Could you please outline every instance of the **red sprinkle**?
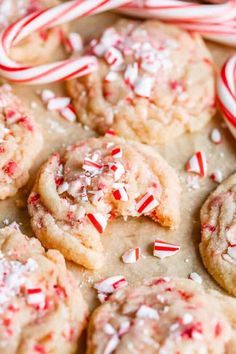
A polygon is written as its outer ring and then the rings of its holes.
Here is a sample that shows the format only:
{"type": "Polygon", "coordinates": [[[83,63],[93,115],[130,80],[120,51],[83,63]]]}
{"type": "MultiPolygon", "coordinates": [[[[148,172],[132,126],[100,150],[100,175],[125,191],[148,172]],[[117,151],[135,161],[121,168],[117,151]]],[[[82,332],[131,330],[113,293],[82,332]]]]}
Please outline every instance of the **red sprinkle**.
{"type": "Polygon", "coordinates": [[[61,184],[62,186],[63,181],[64,181],[63,177],[59,176],[56,176],[55,179],[56,186],[59,187],[61,184]]]}
{"type": "Polygon", "coordinates": [[[18,122],[19,123],[20,123],[28,130],[32,132],[33,132],[34,129],[33,126],[30,121],[28,117],[23,117],[19,119],[18,122]]]}
{"type": "Polygon", "coordinates": [[[222,328],[219,322],[218,322],[215,327],[215,335],[216,337],[220,335],[222,332],[222,328]]]}
{"type": "Polygon", "coordinates": [[[28,203],[32,205],[35,205],[38,201],[40,197],[40,195],[38,194],[31,194],[28,200],[28,203]]]}
{"type": "Polygon", "coordinates": [[[194,338],[194,333],[202,334],[203,333],[202,324],[201,322],[198,322],[196,323],[186,327],[182,332],[181,335],[183,338],[187,338],[190,339],[194,338]]]}
{"type": "Polygon", "coordinates": [[[17,163],[14,161],[9,161],[3,168],[3,170],[5,173],[6,174],[9,176],[13,176],[16,172],[18,167],[17,163]]]}
{"type": "Polygon", "coordinates": [[[42,354],[46,354],[46,352],[45,348],[41,345],[35,345],[33,349],[35,352],[42,354]]]}

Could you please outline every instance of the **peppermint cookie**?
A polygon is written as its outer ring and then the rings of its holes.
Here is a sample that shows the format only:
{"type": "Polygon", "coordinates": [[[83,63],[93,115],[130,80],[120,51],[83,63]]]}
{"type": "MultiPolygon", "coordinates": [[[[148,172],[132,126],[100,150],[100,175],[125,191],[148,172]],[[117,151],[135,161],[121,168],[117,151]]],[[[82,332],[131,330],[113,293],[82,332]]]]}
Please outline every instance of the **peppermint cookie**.
{"type": "Polygon", "coordinates": [[[52,155],[46,163],[41,167],[33,190],[28,200],[29,210],[33,230],[42,243],[46,247],[59,249],[66,258],[91,269],[102,267],[104,260],[102,241],[100,236],[104,231],[110,218],[122,215],[125,219],[129,216],[136,217],[143,215],[149,216],[155,221],[166,227],[173,228],[177,227],[179,222],[179,199],[180,189],[177,175],[164,159],[153,149],[139,143],[125,141],[121,138],[107,136],[99,138],[91,138],[86,141],[68,147],[65,152],[52,155]]]}
{"type": "Polygon", "coordinates": [[[15,194],[19,188],[23,186],[27,182],[29,175],[29,170],[31,167],[42,146],[42,135],[39,128],[21,101],[12,93],[9,85],[0,86],[0,199],[4,199],[15,194]]]}
{"type": "Polygon", "coordinates": [[[205,266],[209,272],[221,286],[231,294],[236,296],[236,173],[234,173],[221,184],[209,197],[201,209],[201,218],[202,234],[200,246],[200,252],[205,266]]]}
{"type": "MultiPolygon", "coordinates": [[[[55,51],[56,47],[60,44],[61,40],[61,28],[56,28],[46,31],[41,31],[37,33],[31,35],[24,40],[18,45],[11,50],[11,57],[17,61],[27,61],[27,63],[32,63],[34,64],[40,61],[44,61],[50,59],[51,54],[55,51]]],[[[44,9],[58,5],[60,2],[57,0],[2,0],[0,3],[0,30],[4,29],[7,26],[18,19],[35,11],[44,9]]]]}
{"type": "Polygon", "coordinates": [[[111,127],[120,135],[126,138],[138,140],[150,144],[163,143],[188,131],[192,132],[201,129],[209,120],[215,112],[214,104],[215,100],[214,75],[211,56],[199,34],[188,33],[174,26],[155,21],[140,22],[128,20],[120,20],[114,27],[106,29],[101,38],[93,40],[87,48],[86,53],[97,55],[99,63],[99,70],[85,77],[68,81],[67,86],[78,114],[78,118],[81,122],[102,133],[111,127]]]}
{"type": "Polygon", "coordinates": [[[55,250],[44,251],[37,239],[27,237],[21,233],[16,224],[0,230],[0,248],[1,252],[0,265],[0,353],[18,354],[57,353],[69,354],[74,353],[79,336],[86,322],[87,314],[87,306],[83,299],[77,282],[69,271],[67,270],[63,256],[55,250]]]}
{"type": "Polygon", "coordinates": [[[235,300],[208,293],[200,286],[190,280],[175,278],[157,278],[144,285],[136,287],[128,286],[116,291],[110,298],[93,313],[89,326],[87,354],[120,353],[139,354],[143,353],[154,354],[204,354],[208,353],[221,354],[236,353],[235,331],[236,327],[236,304],[235,300]]]}

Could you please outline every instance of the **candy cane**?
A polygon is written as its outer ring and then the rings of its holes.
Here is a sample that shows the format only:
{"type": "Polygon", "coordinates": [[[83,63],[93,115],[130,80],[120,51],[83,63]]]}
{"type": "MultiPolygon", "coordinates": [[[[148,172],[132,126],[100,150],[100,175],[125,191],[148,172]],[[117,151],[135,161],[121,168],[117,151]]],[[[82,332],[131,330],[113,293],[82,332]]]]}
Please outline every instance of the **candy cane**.
{"type": "Polygon", "coordinates": [[[0,74],[4,77],[19,83],[30,84],[40,84],[53,82],[81,76],[89,74],[97,69],[97,62],[95,57],[91,56],[86,56],[79,58],[75,58],[35,67],[22,65],[10,59],[9,54],[10,48],[29,35],[36,31],[46,29],[63,24],[76,18],[88,16],[112,9],[120,6],[127,2],[127,0],[73,0],[49,9],[35,12],[12,24],[3,31],[0,36],[0,74]]]}
{"type": "Polygon", "coordinates": [[[226,61],[221,70],[221,72],[218,78],[217,85],[217,98],[220,109],[227,125],[235,138],[236,140],[236,85],[235,87],[236,81],[236,53],[226,61]]]}
{"type": "Polygon", "coordinates": [[[209,39],[226,44],[236,46],[236,4],[235,0],[230,0],[223,4],[213,5],[202,5],[185,1],[173,0],[145,0],[141,1],[134,1],[124,5],[117,11],[128,15],[143,18],[151,18],[164,20],[176,24],[185,29],[198,32],[209,39]]]}
{"type": "Polygon", "coordinates": [[[10,59],[9,54],[11,47],[29,35],[37,31],[46,29],[63,24],[76,18],[88,16],[123,6],[120,11],[139,17],[149,17],[162,19],[177,23],[184,28],[200,32],[207,37],[227,44],[236,45],[236,29],[235,25],[236,7],[235,0],[230,0],[226,3],[218,5],[203,5],[174,0],[138,0],[134,1],[122,0],[76,0],[69,1],[53,8],[36,12],[21,19],[11,25],[2,32],[0,36],[0,74],[4,77],[19,83],[30,84],[40,84],[54,82],[82,76],[91,73],[97,69],[97,62],[95,57],[91,56],[85,56],[34,67],[20,64],[10,59]]]}

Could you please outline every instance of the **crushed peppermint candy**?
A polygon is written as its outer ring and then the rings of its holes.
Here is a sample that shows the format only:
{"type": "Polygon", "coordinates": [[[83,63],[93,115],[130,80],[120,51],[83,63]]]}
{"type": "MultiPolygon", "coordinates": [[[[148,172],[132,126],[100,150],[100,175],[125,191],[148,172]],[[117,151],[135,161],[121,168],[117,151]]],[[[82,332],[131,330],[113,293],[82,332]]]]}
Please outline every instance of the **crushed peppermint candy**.
{"type": "Polygon", "coordinates": [[[141,249],[139,247],[135,247],[137,248],[130,249],[125,252],[122,256],[122,259],[124,263],[130,264],[135,263],[140,259],[141,255],[141,249]]]}
{"type": "Polygon", "coordinates": [[[76,119],[76,113],[74,108],[72,104],[71,103],[71,98],[67,97],[58,97],[52,90],[48,89],[44,89],[41,93],[41,98],[43,102],[46,106],[49,112],[50,111],[55,111],[59,113],[64,119],[70,122],[74,122],[76,119]]]}
{"type": "Polygon", "coordinates": [[[154,83],[154,79],[151,77],[142,77],[138,79],[135,85],[134,92],[139,96],[146,98],[150,98],[152,92],[152,88],[154,83]]]}
{"type": "Polygon", "coordinates": [[[158,320],[159,319],[159,315],[156,309],[153,309],[153,308],[146,305],[141,305],[141,306],[138,311],[137,310],[136,316],[140,318],[145,318],[158,320]]]}
{"type": "Polygon", "coordinates": [[[20,295],[23,286],[26,284],[27,276],[29,273],[34,271],[38,266],[35,260],[31,259],[31,258],[24,264],[16,260],[10,260],[1,255],[0,260],[0,284],[1,282],[0,291],[0,305],[2,310],[6,306],[7,306],[13,297],[20,295]]]}
{"type": "Polygon", "coordinates": [[[114,174],[114,178],[116,182],[117,181],[122,177],[125,172],[125,170],[123,164],[118,161],[119,162],[115,162],[109,165],[110,169],[114,174]]]}
{"type": "Polygon", "coordinates": [[[159,205],[159,202],[156,200],[151,192],[146,192],[138,202],[136,206],[136,209],[139,214],[146,214],[150,212],[154,209],[159,205]]]}
{"type": "Polygon", "coordinates": [[[98,293],[97,296],[100,302],[100,303],[104,303],[105,302],[109,299],[109,295],[104,293],[98,293]]]}
{"type": "Polygon", "coordinates": [[[222,142],[222,138],[221,134],[219,130],[215,128],[216,129],[213,129],[210,135],[210,137],[211,141],[215,144],[220,144],[222,142]]]}
{"type": "Polygon", "coordinates": [[[223,180],[223,176],[221,170],[217,169],[215,171],[211,173],[210,177],[213,181],[217,183],[221,183],[223,180]]]}
{"type": "Polygon", "coordinates": [[[113,149],[112,149],[111,153],[113,157],[113,158],[117,159],[122,157],[122,149],[120,148],[115,148],[113,149]]]}
{"type": "Polygon", "coordinates": [[[114,334],[109,340],[103,352],[103,354],[109,354],[113,353],[115,349],[116,349],[118,345],[120,340],[117,334],[114,334]]]}
{"type": "Polygon", "coordinates": [[[68,53],[80,53],[83,49],[83,43],[82,38],[78,33],[74,32],[70,32],[64,40],[64,44],[65,48],[68,53]]]}
{"type": "Polygon", "coordinates": [[[96,283],[95,283],[94,287],[97,291],[101,293],[110,294],[119,289],[123,287],[128,285],[127,281],[126,280],[123,276],[118,276],[120,275],[116,276],[109,277],[96,283]]]}
{"type": "Polygon", "coordinates": [[[194,272],[192,272],[189,276],[189,278],[199,284],[202,284],[202,278],[198,273],[194,272]]]}
{"type": "Polygon", "coordinates": [[[103,328],[104,333],[109,334],[107,335],[112,335],[116,333],[116,331],[112,325],[108,323],[106,323],[103,328]]]}
{"type": "Polygon", "coordinates": [[[126,190],[125,184],[121,183],[114,183],[113,185],[113,189],[112,193],[115,200],[124,201],[124,202],[128,201],[129,198],[127,192],[127,188],[126,190]]]}
{"type": "Polygon", "coordinates": [[[65,108],[70,104],[71,100],[69,97],[53,97],[47,101],[47,109],[50,111],[59,111],[65,108]]]}
{"type": "Polygon", "coordinates": [[[89,220],[94,227],[99,233],[103,233],[107,225],[107,219],[100,213],[88,213],[87,216],[89,220]]]}
{"type": "Polygon", "coordinates": [[[27,289],[27,296],[26,300],[29,306],[30,305],[35,306],[40,306],[38,307],[43,308],[45,305],[45,295],[42,290],[41,288],[29,288],[31,289],[27,289]]]}
{"type": "Polygon", "coordinates": [[[201,151],[197,151],[189,160],[186,165],[186,171],[195,173],[201,176],[201,177],[205,177],[207,174],[207,163],[205,154],[201,151]]]}
{"type": "Polygon", "coordinates": [[[162,259],[172,256],[178,253],[180,249],[180,246],[178,245],[173,244],[165,242],[161,240],[156,240],[154,241],[153,254],[154,256],[159,258],[162,259]]]}

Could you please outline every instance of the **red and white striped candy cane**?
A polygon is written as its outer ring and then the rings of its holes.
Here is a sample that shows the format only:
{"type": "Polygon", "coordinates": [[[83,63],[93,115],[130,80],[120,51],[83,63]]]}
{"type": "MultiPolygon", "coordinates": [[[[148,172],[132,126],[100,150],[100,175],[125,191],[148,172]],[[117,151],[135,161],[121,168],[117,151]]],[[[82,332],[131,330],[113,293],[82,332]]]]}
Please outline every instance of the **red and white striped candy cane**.
{"type": "Polygon", "coordinates": [[[217,85],[217,98],[219,107],[226,122],[230,130],[235,138],[236,140],[236,53],[226,61],[221,70],[221,72],[218,78],[217,85]]]}
{"type": "Polygon", "coordinates": [[[236,0],[230,0],[222,4],[212,5],[200,4],[177,0],[142,0],[140,1],[136,0],[122,6],[118,11],[125,14],[142,18],[151,18],[164,20],[178,25],[187,30],[195,31],[201,33],[204,37],[226,44],[236,46],[236,0]]]}
{"type": "Polygon", "coordinates": [[[15,82],[27,84],[40,84],[54,82],[71,78],[82,76],[92,72],[97,69],[97,62],[95,57],[91,56],[80,57],[34,67],[20,64],[12,60],[9,56],[10,48],[29,35],[36,31],[57,26],[70,21],[76,18],[88,16],[112,9],[120,6],[127,2],[127,0],[76,0],[69,1],[53,8],[36,12],[23,18],[12,24],[3,31],[0,36],[0,75],[15,82]]]}

